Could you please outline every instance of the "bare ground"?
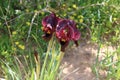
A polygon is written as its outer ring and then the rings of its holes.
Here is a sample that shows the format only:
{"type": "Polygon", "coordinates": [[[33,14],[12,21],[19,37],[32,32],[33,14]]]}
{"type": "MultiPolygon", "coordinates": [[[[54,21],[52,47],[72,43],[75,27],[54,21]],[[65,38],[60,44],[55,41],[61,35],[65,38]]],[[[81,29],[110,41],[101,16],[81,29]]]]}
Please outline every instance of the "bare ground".
{"type": "MultiPolygon", "coordinates": [[[[77,47],[73,47],[69,49],[67,49],[67,52],[66,50],[65,55],[62,62],[61,66],[63,70],[62,71],[62,80],[96,80],[96,76],[95,75],[92,71],[93,64],[95,63],[96,59],[97,52],[98,50],[98,46],[94,44],[86,43],[82,43],[78,46],[80,47],[75,48],[77,47]]],[[[114,48],[112,47],[103,47],[102,49],[101,47],[99,58],[99,60],[102,60],[103,59],[105,55],[104,53],[109,50],[112,52],[113,50],[114,52],[114,48]]],[[[102,80],[104,80],[104,78],[105,78],[107,74],[106,71],[101,70],[100,73],[100,74],[103,79],[102,80]]]]}

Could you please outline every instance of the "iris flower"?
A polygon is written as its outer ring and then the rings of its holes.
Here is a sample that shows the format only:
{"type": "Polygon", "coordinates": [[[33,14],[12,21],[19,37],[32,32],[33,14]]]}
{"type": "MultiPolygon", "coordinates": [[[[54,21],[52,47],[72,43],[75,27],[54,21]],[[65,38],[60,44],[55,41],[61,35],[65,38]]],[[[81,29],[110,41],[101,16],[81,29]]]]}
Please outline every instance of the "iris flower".
{"type": "Polygon", "coordinates": [[[45,40],[50,40],[52,36],[53,33],[55,32],[56,26],[58,22],[59,18],[57,17],[56,17],[55,13],[51,13],[51,14],[42,19],[42,27],[43,25],[42,29],[44,33],[42,36],[45,40]]]}
{"type": "Polygon", "coordinates": [[[68,45],[71,40],[73,40],[77,47],[78,45],[78,41],[80,37],[80,33],[76,26],[76,23],[72,20],[65,19],[61,19],[60,21],[59,19],[56,29],[56,36],[58,39],[61,45],[61,51],[65,51],[65,49],[68,45]]]}

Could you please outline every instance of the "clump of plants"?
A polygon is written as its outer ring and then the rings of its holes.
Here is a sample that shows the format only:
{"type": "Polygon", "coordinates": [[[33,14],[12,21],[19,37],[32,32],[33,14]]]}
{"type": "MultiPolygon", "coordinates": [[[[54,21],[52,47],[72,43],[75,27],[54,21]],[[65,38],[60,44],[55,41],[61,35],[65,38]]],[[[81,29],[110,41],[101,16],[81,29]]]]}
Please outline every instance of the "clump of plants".
{"type": "Polygon", "coordinates": [[[98,51],[97,56],[96,63],[93,68],[93,72],[95,72],[97,78],[100,78],[99,70],[100,69],[107,69],[108,74],[106,79],[114,79],[118,80],[120,79],[119,74],[120,73],[119,66],[119,54],[120,50],[119,46],[120,42],[120,9],[119,4],[120,4],[119,0],[90,0],[86,1],[82,0],[70,0],[69,2],[66,0],[37,0],[33,1],[27,0],[0,0],[0,53],[1,51],[0,58],[0,73],[1,73],[0,77],[5,75],[4,79],[5,78],[9,80],[19,80],[23,79],[30,80],[38,79],[45,80],[53,80],[60,76],[59,75],[58,71],[59,65],[65,50],[69,43],[72,41],[78,46],[79,40],[78,40],[81,36],[81,40],[93,42],[93,43],[98,44],[98,51]],[[100,62],[98,61],[100,50],[104,45],[110,46],[109,45],[115,46],[116,50],[114,53],[106,52],[105,55],[106,55],[104,59],[100,62]],[[117,55],[118,60],[115,62],[113,62],[113,57],[115,56],[117,55]],[[49,40],[49,45],[48,43],[49,40]],[[47,76],[52,76],[50,77],[47,76]],[[98,68],[99,65],[99,69],[98,68]]]}
{"type": "MultiPolygon", "coordinates": [[[[33,52],[28,55],[30,57],[25,57],[25,55],[19,58],[17,56],[13,56],[13,63],[11,64],[8,63],[3,60],[0,61],[2,61],[4,66],[2,67],[4,70],[4,74],[6,79],[17,80],[25,79],[26,80],[30,80],[28,79],[35,80],[54,80],[60,77],[57,76],[58,72],[60,63],[64,55],[65,48],[66,48],[70,40],[73,40],[76,45],[77,46],[78,46],[78,42],[77,42],[80,37],[80,33],[77,28],[76,25],[76,24],[73,20],[58,18],[55,13],[51,13],[51,14],[42,19],[42,31],[45,33],[41,36],[46,40],[49,41],[49,46],[48,44],[47,52],[45,52],[44,61],[41,60],[41,56],[37,53],[39,52],[33,47],[34,48],[33,52]],[[19,59],[23,58],[23,61],[19,59]],[[59,41],[60,45],[56,43],[58,43],[59,41]],[[34,59],[30,58],[33,57],[34,57],[34,59]],[[55,40],[58,39],[57,41],[55,40]],[[22,62],[24,61],[25,63],[22,62]],[[29,62],[30,60],[30,64],[29,62]],[[17,74],[18,73],[20,74],[17,74]]],[[[24,49],[25,49],[25,47],[21,45],[19,45],[19,42],[15,42],[16,46],[17,44],[19,48],[24,49]]],[[[36,37],[34,36],[33,36],[36,41],[37,41],[36,37]]],[[[13,32],[14,36],[16,33],[17,32],[13,32]]]]}
{"type": "Polygon", "coordinates": [[[73,40],[76,45],[77,46],[78,46],[78,42],[76,41],[78,41],[80,37],[80,33],[77,29],[76,24],[73,20],[66,19],[62,19],[58,17],[55,17],[57,16],[53,13],[52,12],[49,16],[45,17],[42,21],[42,25],[43,25],[42,29],[44,32],[43,38],[47,40],[51,39],[52,36],[55,32],[56,37],[61,45],[61,51],[65,51],[65,48],[68,44],[70,40],[73,40]]]}

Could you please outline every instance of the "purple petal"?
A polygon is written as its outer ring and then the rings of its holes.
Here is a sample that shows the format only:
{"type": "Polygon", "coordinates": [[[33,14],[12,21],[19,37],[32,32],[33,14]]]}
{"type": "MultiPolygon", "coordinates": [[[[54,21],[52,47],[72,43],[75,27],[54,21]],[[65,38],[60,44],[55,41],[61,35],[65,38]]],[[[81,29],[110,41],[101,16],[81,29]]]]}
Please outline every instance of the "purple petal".
{"type": "Polygon", "coordinates": [[[73,20],[69,20],[69,24],[71,28],[71,29],[74,33],[73,32],[72,40],[73,40],[77,41],[80,37],[80,33],[76,26],[76,24],[73,20]]]}
{"type": "Polygon", "coordinates": [[[43,27],[51,27],[49,28],[52,29],[56,27],[57,23],[59,18],[57,17],[56,16],[54,13],[51,13],[51,14],[47,16],[44,18],[43,17],[42,23],[43,27]],[[48,25],[49,25],[50,26],[48,26],[48,25]]]}

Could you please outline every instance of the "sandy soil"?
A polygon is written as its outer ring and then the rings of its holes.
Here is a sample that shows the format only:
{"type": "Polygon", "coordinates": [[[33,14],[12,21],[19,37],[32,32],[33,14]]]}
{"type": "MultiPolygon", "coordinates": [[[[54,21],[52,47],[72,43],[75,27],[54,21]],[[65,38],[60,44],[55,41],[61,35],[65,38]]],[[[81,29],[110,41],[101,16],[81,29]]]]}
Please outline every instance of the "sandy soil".
{"type": "MultiPolygon", "coordinates": [[[[96,80],[95,74],[93,74],[92,69],[91,69],[93,65],[95,62],[98,49],[98,46],[94,44],[95,45],[88,43],[82,43],[78,46],[80,47],[75,48],[77,47],[73,47],[71,48],[66,50],[65,55],[62,62],[61,67],[63,68],[62,73],[62,80],[96,80]]],[[[100,50],[99,60],[102,60],[104,58],[105,54],[103,53],[107,52],[105,51],[109,49],[109,50],[113,51],[115,50],[111,47],[107,47],[109,48],[104,48],[100,50]]],[[[100,73],[103,78],[106,78],[104,77],[108,74],[104,71],[101,71],[100,73]]]]}

